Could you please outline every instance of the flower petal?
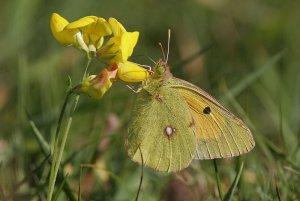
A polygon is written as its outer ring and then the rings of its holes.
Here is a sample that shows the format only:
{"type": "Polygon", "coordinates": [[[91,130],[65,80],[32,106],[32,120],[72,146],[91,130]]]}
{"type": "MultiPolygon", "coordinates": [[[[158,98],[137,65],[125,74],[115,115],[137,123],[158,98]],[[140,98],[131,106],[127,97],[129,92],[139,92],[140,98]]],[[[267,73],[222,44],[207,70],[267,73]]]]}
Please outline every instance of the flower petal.
{"type": "Polygon", "coordinates": [[[109,18],[109,20],[108,21],[111,27],[113,34],[116,36],[120,35],[126,32],[126,30],[121,23],[120,23],[114,18],[109,18]]]}
{"type": "Polygon", "coordinates": [[[104,46],[97,51],[97,56],[99,60],[107,64],[109,64],[123,62],[120,49],[121,45],[121,37],[113,36],[115,37],[112,37],[106,42],[104,46]]]}
{"type": "Polygon", "coordinates": [[[98,17],[94,16],[88,16],[84,17],[80,19],[75,21],[68,24],[65,29],[72,29],[81,28],[93,23],[97,21],[98,17]]]}
{"type": "Polygon", "coordinates": [[[93,44],[97,44],[99,40],[105,36],[109,35],[113,32],[112,31],[108,23],[105,19],[101,18],[98,18],[95,22],[89,25],[84,28],[84,34],[90,39],[93,44]]]}
{"type": "Polygon", "coordinates": [[[69,23],[67,20],[58,14],[56,13],[52,13],[50,21],[51,28],[53,27],[55,30],[56,31],[58,32],[63,30],[69,23]]]}
{"type": "Polygon", "coordinates": [[[126,62],[128,58],[132,55],[134,47],[136,46],[138,40],[139,34],[139,32],[126,32],[119,36],[117,36],[111,37],[106,43],[97,53],[98,58],[102,61],[108,64],[117,63],[122,63],[126,62]]]}
{"type": "Polygon", "coordinates": [[[132,62],[128,61],[126,61],[126,62],[118,64],[118,78],[126,82],[140,82],[146,79],[149,75],[148,71],[132,62]]]}
{"type": "Polygon", "coordinates": [[[139,35],[139,32],[127,32],[123,34],[121,38],[121,46],[122,58],[124,62],[126,60],[132,55],[133,51],[133,50],[137,43],[139,35]]]}
{"type": "Polygon", "coordinates": [[[69,23],[66,19],[62,17],[58,14],[57,13],[53,13],[51,16],[50,23],[51,30],[54,37],[62,44],[67,45],[74,44],[75,42],[74,35],[80,30],[75,29],[67,30],[65,30],[65,28],[69,23]]]}

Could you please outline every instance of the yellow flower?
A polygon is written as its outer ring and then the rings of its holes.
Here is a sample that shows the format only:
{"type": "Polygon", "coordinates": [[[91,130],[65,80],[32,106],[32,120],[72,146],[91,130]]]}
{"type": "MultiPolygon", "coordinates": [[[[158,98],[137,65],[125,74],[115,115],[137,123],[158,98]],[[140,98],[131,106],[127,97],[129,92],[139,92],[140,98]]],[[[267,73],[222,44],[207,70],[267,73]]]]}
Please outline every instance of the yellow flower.
{"type": "Polygon", "coordinates": [[[109,39],[104,46],[97,51],[97,57],[106,64],[119,63],[127,61],[128,57],[132,55],[134,47],[136,46],[139,35],[139,32],[127,32],[125,28],[115,19],[113,18],[109,18],[108,23],[110,24],[112,32],[114,36],[109,39]]]}
{"type": "Polygon", "coordinates": [[[96,50],[102,46],[104,40],[104,36],[112,34],[112,31],[109,24],[105,19],[94,16],[87,16],[80,19],[76,21],[70,23],[65,19],[58,14],[53,13],[51,17],[50,24],[52,32],[55,38],[61,43],[65,45],[73,45],[83,50],[88,53],[91,52],[96,52],[96,50]]]}
{"type": "Polygon", "coordinates": [[[149,75],[148,71],[129,61],[126,60],[132,55],[133,50],[137,43],[139,35],[139,32],[127,32],[123,25],[114,18],[109,18],[107,22],[105,19],[94,16],[87,16],[70,23],[65,19],[56,13],[53,13],[51,17],[50,24],[53,35],[59,42],[65,45],[73,45],[85,51],[90,56],[96,52],[98,59],[109,65],[108,69],[104,69],[99,75],[90,75],[80,86],[80,92],[86,93],[94,97],[101,97],[111,86],[111,81],[118,78],[126,82],[140,82],[146,79],[149,75]],[[104,45],[103,44],[105,36],[108,36],[113,34],[104,45]]]}
{"type": "Polygon", "coordinates": [[[140,82],[144,80],[149,76],[149,72],[145,69],[139,66],[132,62],[128,61],[127,61],[123,63],[119,63],[118,68],[118,75],[117,73],[118,78],[125,82],[140,82]]]}
{"type": "Polygon", "coordinates": [[[106,68],[101,71],[98,75],[91,75],[86,78],[83,82],[74,88],[73,92],[78,93],[84,93],[90,96],[91,97],[98,99],[102,98],[105,93],[109,90],[112,85],[112,81],[116,78],[117,71],[117,67],[115,66],[111,66],[108,68],[106,68]]]}

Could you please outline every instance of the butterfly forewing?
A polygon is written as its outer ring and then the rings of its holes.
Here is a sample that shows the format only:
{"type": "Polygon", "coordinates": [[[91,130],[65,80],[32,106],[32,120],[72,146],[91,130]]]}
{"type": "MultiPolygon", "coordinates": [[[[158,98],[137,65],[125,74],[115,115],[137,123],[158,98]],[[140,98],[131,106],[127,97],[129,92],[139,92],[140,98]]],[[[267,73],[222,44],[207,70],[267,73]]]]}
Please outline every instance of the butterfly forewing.
{"type": "Polygon", "coordinates": [[[222,158],[236,156],[250,151],[255,145],[251,132],[247,126],[238,118],[231,113],[212,97],[204,91],[192,84],[183,80],[175,78],[169,80],[166,84],[176,90],[185,100],[189,106],[194,122],[196,128],[197,144],[197,150],[194,158],[199,159],[203,159],[222,158]]]}
{"type": "Polygon", "coordinates": [[[144,165],[160,171],[178,171],[188,166],[196,152],[196,142],[195,127],[193,126],[193,119],[186,101],[178,93],[167,86],[161,87],[155,86],[155,83],[149,83],[138,95],[133,110],[127,138],[127,151],[132,160],[144,165]]]}

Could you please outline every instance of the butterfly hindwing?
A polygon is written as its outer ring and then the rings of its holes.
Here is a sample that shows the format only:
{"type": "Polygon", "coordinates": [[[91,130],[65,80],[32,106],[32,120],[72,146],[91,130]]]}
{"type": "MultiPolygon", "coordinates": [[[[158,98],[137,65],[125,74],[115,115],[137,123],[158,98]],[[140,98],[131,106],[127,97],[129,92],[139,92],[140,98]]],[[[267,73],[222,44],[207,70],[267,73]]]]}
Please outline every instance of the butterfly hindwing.
{"type": "Polygon", "coordinates": [[[160,171],[178,171],[188,166],[192,159],[196,151],[196,144],[195,127],[192,126],[193,119],[190,112],[189,107],[184,99],[174,90],[167,86],[161,87],[157,87],[157,83],[150,83],[137,95],[137,99],[134,105],[126,143],[128,153],[132,160],[142,164],[142,156],[144,165],[160,171]]]}
{"type": "Polygon", "coordinates": [[[197,143],[197,151],[194,157],[196,159],[203,159],[222,158],[236,156],[250,151],[255,145],[251,132],[247,126],[238,118],[231,113],[212,97],[204,91],[192,84],[183,80],[176,78],[170,79],[166,84],[169,85],[177,91],[185,100],[188,104],[193,117],[196,129],[197,143]]]}

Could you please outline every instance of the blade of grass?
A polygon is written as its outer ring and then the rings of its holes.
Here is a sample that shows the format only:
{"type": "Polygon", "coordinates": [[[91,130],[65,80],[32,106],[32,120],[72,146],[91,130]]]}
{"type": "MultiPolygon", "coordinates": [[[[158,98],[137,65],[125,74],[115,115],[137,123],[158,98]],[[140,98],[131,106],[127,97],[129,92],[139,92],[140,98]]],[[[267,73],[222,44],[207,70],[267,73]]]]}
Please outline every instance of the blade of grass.
{"type": "Polygon", "coordinates": [[[223,193],[220,179],[219,174],[219,172],[216,159],[213,159],[214,168],[215,172],[216,179],[218,190],[220,201],[224,200],[223,199],[223,193]]]}
{"type": "Polygon", "coordinates": [[[279,117],[279,131],[281,140],[283,145],[284,151],[284,153],[285,151],[287,156],[289,155],[289,151],[290,151],[288,148],[285,138],[283,128],[283,120],[282,107],[281,100],[280,102],[279,117]]]}
{"type": "MultiPolygon", "coordinates": [[[[300,123],[299,125],[300,111],[299,103],[300,101],[300,70],[298,70],[297,77],[295,84],[295,89],[293,94],[295,94],[294,97],[294,99],[292,107],[295,112],[291,114],[293,116],[292,121],[292,122],[295,126],[294,125],[296,133],[298,132],[298,136],[300,136],[300,123]]],[[[292,156],[296,157],[297,153],[300,149],[300,140],[298,140],[298,144],[297,144],[296,148],[292,154],[292,156]]]]}
{"type": "Polygon", "coordinates": [[[299,171],[287,166],[284,166],[284,170],[285,169],[291,172],[300,176],[300,171],[299,171]]]}
{"type": "MultiPolygon", "coordinates": [[[[242,79],[241,80],[240,82],[234,85],[234,87],[230,88],[230,91],[233,97],[237,96],[239,94],[244,90],[256,80],[260,77],[270,68],[275,66],[274,64],[278,62],[283,56],[285,52],[286,51],[282,50],[274,56],[265,64],[261,67],[256,69],[253,73],[250,74],[246,77],[242,79]]],[[[228,102],[228,98],[226,95],[219,100],[224,103],[228,102]]]]}
{"type": "Polygon", "coordinates": [[[282,201],[280,194],[279,189],[277,182],[275,184],[276,193],[278,200],[278,201],[282,201]]]}
{"type": "Polygon", "coordinates": [[[272,155],[272,154],[268,148],[268,146],[266,145],[264,136],[258,131],[252,121],[249,119],[244,110],[235,98],[231,93],[231,91],[227,89],[226,85],[224,83],[223,87],[224,86],[225,95],[228,100],[238,113],[239,114],[243,117],[242,119],[248,124],[252,131],[255,136],[254,135],[256,143],[261,149],[268,159],[269,160],[274,164],[275,164],[275,160],[272,155]]]}
{"type": "Polygon", "coordinates": [[[26,115],[30,125],[37,140],[44,155],[46,156],[50,156],[50,148],[47,142],[44,138],[39,130],[36,126],[34,122],[32,120],[28,112],[29,111],[26,111],[26,115]]]}
{"type": "Polygon", "coordinates": [[[60,185],[59,186],[58,190],[54,193],[53,197],[53,201],[56,201],[58,198],[61,191],[62,191],[65,184],[67,180],[68,176],[68,173],[65,177],[64,175],[64,178],[60,185]]]}
{"type": "Polygon", "coordinates": [[[78,199],[76,200],[81,201],[81,186],[82,178],[83,170],[83,166],[80,166],[80,171],[79,180],[78,195],[78,199]]]}
{"type": "MultiPolygon", "coordinates": [[[[36,126],[34,122],[30,119],[30,116],[27,112],[27,115],[28,119],[36,137],[36,138],[45,157],[48,157],[48,161],[51,166],[51,155],[49,145],[39,130],[36,126]]],[[[64,185],[63,184],[63,189],[66,195],[69,199],[71,201],[76,201],[76,200],[73,194],[67,181],[66,181],[64,185]]],[[[58,172],[58,177],[57,177],[59,182],[66,180],[61,171],[58,172]]]]}
{"type": "Polygon", "coordinates": [[[242,162],[239,169],[237,174],[235,178],[233,183],[232,184],[230,188],[224,197],[224,200],[222,201],[229,201],[231,200],[235,190],[236,190],[237,185],[239,181],[243,170],[244,164],[244,162],[242,162]]]}
{"type": "MultiPolygon", "coordinates": [[[[279,127],[278,123],[281,120],[277,120],[280,116],[277,104],[276,104],[275,100],[272,99],[272,97],[268,96],[268,93],[260,83],[255,83],[251,88],[254,93],[258,97],[259,97],[261,102],[265,108],[269,111],[270,116],[278,130],[280,129],[280,125],[279,127]]],[[[292,130],[287,119],[282,119],[282,128],[284,131],[285,136],[289,136],[289,139],[286,139],[288,145],[288,142],[292,142],[297,141],[297,139],[292,130]]],[[[294,146],[292,147],[290,147],[290,149],[297,148],[294,146]]],[[[293,145],[295,144],[293,143],[292,143],[293,145]]]]}
{"type": "MultiPolygon", "coordinates": [[[[29,172],[30,173],[26,175],[21,181],[17,182],[15,186],[13,188],[14,190],[10,193],[11,194],[4,197],[4,193],[3,196],[4,198],[0,200],[14,200],[14,196],[16,195],[15,192],[17,192],[20,187],[24,184],[25,184],[26,181],[30,180],[30,178],[32,178],[34,174],[35,173],[41,169],[49,159],[49,154],[48,157],[45,158],[36,168],[29,172]]],[[[0,186],[1,188],[1,184],[0,186]]]]}

